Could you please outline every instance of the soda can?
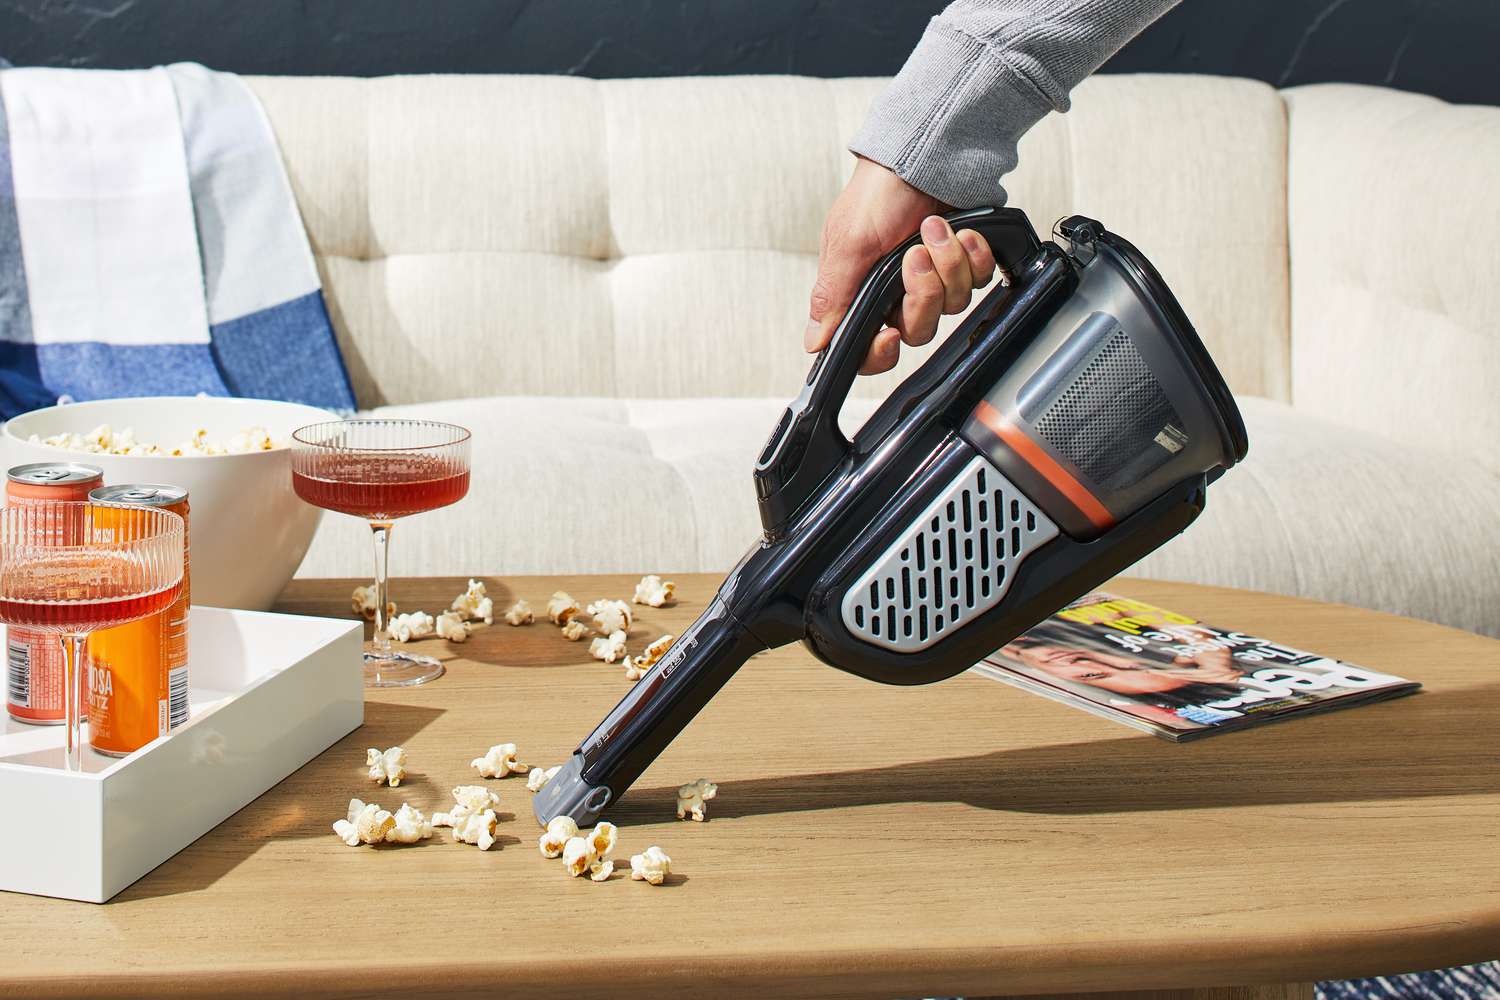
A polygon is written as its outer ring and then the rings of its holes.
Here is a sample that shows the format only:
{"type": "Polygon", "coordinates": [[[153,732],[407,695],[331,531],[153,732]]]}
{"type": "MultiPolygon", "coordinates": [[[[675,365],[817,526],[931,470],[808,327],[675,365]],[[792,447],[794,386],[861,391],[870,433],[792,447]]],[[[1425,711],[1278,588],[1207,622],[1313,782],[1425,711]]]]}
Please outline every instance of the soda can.
{"type": "MultiPolygon", "coordinates": [[[[187,543],[188,491],[176,486],[152,484],[127,484],[95,488],[88,497],[94,501],[165,509],[179,514],[184,520],[184,564],[181,588],[177,599],[166,609],[135,621],[92,633],[88,641],[90,669],[86,698],[90,746],[98,753],[123,757],[188,721],[188,621],[190,598],[187,543]]],[[[127,508],[94,508],[92,515],[94,531],[127,524],[133,512],[127,508]]]]}
{"type": "MultiPolygon", "coordinates": [[[[7,711],[11,718],[24,723],[39,725],[62,725],[65,721],[65,701],[63,695],[65,667],[62,647],[58,635],[10,626],[6,631],[5,653],[7,701],[7,711]]],[[[103,473],[98,467],[68,462],[45,462],[15,466],[7,471],[6,506],[36,506],[50,503],[86,500],[90,492],[102,485],[103,473]]],[[[79,683],[84,685],[87,672],[80,663],[79,683]]],[[[66,526],[60,523],[47,530],[62,534],[66,526]]]]}

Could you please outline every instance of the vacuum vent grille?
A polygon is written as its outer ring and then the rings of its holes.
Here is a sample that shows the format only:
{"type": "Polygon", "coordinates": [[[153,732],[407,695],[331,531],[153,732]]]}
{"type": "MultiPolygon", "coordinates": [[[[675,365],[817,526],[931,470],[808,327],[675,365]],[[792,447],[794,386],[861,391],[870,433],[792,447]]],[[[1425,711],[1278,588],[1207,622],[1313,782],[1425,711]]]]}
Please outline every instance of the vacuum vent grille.
{"type": "Polygon", "coordinates": [[[853,634],[873,644],[901,652],[923,650],[995,606],[1008,590],[1019,564],[1034,550],[1057,536],[1059,529],[983,456],[976,456],[895,542],[855,582],[842,601],[844,626],[853,634]]]}
{"type": "Polygon", "coordinates": [[[1166,425],[1182,426],[1182,422],[1157,379],[1127,334],[1117,328],[1074,380],[1035,423],[1036,431],[1055,451],[1069,460],[1092,482],[1104,487],[1115,486],[1114,479],[1130,461],[1143,452],[1166,425]]]}

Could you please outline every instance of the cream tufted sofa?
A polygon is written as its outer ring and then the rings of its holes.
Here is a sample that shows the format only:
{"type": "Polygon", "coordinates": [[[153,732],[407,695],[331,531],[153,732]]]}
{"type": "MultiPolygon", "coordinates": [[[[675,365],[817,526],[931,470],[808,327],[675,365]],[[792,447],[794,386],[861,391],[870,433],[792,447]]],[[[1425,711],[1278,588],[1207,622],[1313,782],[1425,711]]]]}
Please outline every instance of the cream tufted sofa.
{"type": "MultiPolygon", "coordinates": [[[[474,488],[460,506],[400,525],[392,565],[398,574],[725,570],[758,535],[750,463],[809,364],[799,346],[822,218],[852,164],[843,146],[884,81],[761,77],[596,82],[571,78],[462,76],[372,79],[252,78],[279,138],[362,407],[459,421],[475,431],[474,488]]],[[[1468,108],[1374,87],[1320,86],[1280,92],[1249,80],[1180,76],[1103,76],[1084,83],[1069,114],[1049,117],[1026,138],[1008,190],[1042,230],[1072,211],[1095,216],[1139,245],[1165,273],[1239,396],[1250,429],[1251,457],[1217,486],[1198,525],[1138,566],[1138,573],[1347,601],[1500,635],[1500,258],[1492,239],[1500,224],[1500,109],[1468,108]]],[[[347,518],[326,518],[301,575],[367,574],[368,532],[347,518]]],[[[859,421],[891,383],[891,376],[864,381],[845,418],[859,421]]]]}

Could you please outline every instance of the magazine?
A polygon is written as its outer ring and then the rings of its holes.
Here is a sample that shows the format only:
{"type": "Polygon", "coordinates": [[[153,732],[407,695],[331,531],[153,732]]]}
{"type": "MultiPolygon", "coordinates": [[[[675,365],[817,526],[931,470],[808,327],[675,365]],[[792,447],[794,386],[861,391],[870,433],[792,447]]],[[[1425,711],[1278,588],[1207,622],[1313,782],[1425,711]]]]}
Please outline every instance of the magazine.
{"type": "Polygon", "coordinates": [[[1421,684],[1233,630],[1224,629],[1130,598],[1096,591],[1077,600],[976,665],[974,671],[1177,742],[1279,720],[1391,698],[1418,690],[1421,684]]]}

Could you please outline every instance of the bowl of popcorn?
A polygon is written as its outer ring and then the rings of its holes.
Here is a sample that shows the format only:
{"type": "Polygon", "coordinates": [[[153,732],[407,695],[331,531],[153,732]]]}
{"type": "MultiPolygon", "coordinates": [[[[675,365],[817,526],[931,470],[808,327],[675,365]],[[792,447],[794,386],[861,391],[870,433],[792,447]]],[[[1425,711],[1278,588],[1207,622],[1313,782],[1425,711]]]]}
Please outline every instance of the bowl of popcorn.
{"type": "Polygon", "coordinates": [[[266,400],[208,397],[145,397],[67,404],[24,413],[5,423],[0,439],[0,454],[7,468],[31,462],[79,462],[103,469],[105,484],[170,484],[188,489],[192,601],[197,604],[255,610],[268,609],[296,571],[317,529],[321,511],[299,500],[292,490],[288,441],[296,428],[332,418],[328,411],[306,405],[266,400]]]}

